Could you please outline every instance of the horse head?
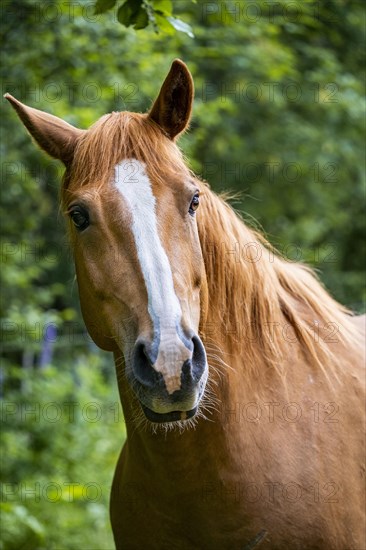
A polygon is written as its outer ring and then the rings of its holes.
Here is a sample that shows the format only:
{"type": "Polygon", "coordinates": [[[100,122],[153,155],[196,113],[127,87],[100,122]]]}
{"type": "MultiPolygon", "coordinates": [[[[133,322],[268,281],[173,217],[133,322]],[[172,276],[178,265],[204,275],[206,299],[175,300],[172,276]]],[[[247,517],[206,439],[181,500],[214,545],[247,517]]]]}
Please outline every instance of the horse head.
{"type": "Polygon", "coordinates": [[[62,161],[66,167],[62,190],[62,206],[68,220],[71,244],[74,256],[82,313],[89,332],[97,345],[120,356],[122,373],[148,420],[159,423],[185,420],[194,416],[204,392],[208,371],[205,349],[198,334],[205,308],[207,285],[197,225],[196,214],[199,204],[200,184],[189,171],[175,142],[178,135],[185,130],[189,122],[193,98],[193,82],[189,71],[181,61],[175,60],[149,113],[141,114],[122,112],[105,115],[88,130],[79,130],[56,117],[24,105],[10,96],[6,96],[37,143],[50,155],[62,161]]]}

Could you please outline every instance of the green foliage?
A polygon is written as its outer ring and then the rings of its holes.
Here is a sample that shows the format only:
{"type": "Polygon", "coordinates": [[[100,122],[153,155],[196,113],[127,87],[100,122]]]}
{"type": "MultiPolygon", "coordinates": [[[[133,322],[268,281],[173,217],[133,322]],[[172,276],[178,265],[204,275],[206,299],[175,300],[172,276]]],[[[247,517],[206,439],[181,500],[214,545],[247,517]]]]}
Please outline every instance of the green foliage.
{"type": "Polygon", "coordinates": [[[118,0],[97,0],[95,3],[95,8],[94,13],[97,14],[103,13],[113,8],[118,0]]]}
{"type": "MultiPolygon", "coordinates": [[[[0,548],[4,550],[61,548],[66,549],[84,548],[113,549],[108,516],[110,488],[114,469],[125,434],[125,430],[117,392],[113,387],[114,380],[102,374],[102,362],[99,356],[80,356],[72,367],[65,365],[52,366],[37,372],[8,368],[15,384],[14,389],[8,389],[6,397],[1,403],[3,425],[2,434],[1,510],[2,528],[0,548]]],[[[110,363],[108,367],[111,373],[114,366],[110,363]]]]}
{"type": "MultiPolygon", "coordinates": [[[[181,32],[185,33],[192,38],[194,36],[190,25],[172,16],[173,10],[173,0],[125,0],[118,9],[117,14],[117,18],[120,23],[126,27],[132,26],[136,30],[145,29],[150,23],[156,32],[162,31],[171,35],[174,29],[181,32]]],[[[97,0],[95,4],[95,14],[105,13],[113,8],[116,4],[116,0],[97,0]]]]}
{"type": "MultiPolygon", "coordinates": [[[[27,104],[52,113],[84,129],[105,113],[114,110],[146,111],[150,107],[175,56],[184,60],[192,71],[196,89],[191,129],[180,141],[192,168],[218,191],[230,190],[241,195],[235,205],[249,222],[264,228],[269,238],[285,256],[310,263],[319,270],[322,279],[337,299],[356,309],[363,309],[365,247],[363,117],[363,51],[364,35],[362,3],[325,2],[201,2],[97,2],[95,12],[80,2],[39,3],[32,0],[14,0],[2,3],[1,33],[3,46],[2,88],[27,104]],[[118,23],[117,14],[126,3],[132,9],[127,27],[118,23]],[[137,5],[150,17],[144,31],[136,33],[134,29],[147,23],[132,7],[137,5]],[[184,22],[194,30],[195,39],[184,33],[173,30],[184,22]]],[[[43,402],[97,402],[102,406],[117,401],[114,379],[106,375],[107,367],[83,332],[73,265],[57,197],[63,168],[36,149],[5,99],[2,110],[2,194],[0,215],[2,226],[2,314],[4,401],[30,405],[43,402]],[[58,327],[51,368],[40,368],[47,326],[58,327]]],[[[96,503],[81,496],[73,502],[10,498],[3,502],[3,548],[113,548],[108,527],[108,487],[124,433],[123,422],[112,423],[104,415],[96,425],[79,420],[52,423],[9,415],[4,434],[3,482],[20,484],[79,483],[97,482],[106,490],[96,503]]]]}

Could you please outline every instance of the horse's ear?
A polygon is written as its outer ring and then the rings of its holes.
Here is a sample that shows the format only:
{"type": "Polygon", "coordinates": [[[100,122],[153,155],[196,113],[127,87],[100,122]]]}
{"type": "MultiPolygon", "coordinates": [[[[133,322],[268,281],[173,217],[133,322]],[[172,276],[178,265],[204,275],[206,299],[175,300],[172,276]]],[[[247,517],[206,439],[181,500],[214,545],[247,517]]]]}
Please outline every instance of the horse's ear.
{"type": "Polygon", "coordinates": [[[186,128],[189,122],[191,113],[194,93],[193,79],[186,65],[180,60],[176,59],[173,63],[169,72],[163,84],[159,94],[149,114],[149,118],[157,123],[172,140],[186,128]]]}
{"type": "Polygon", "coordinates": [[[62,161],[66,166],[71,163],[77,139],[86,131],[80,130],[76,128],[57,117],[36,109],[26,106],[9,94],[3,95],[11,104],[16,111],[19,117],[31,135],[42,149],[44,149],[49,155],[62,161]]]}

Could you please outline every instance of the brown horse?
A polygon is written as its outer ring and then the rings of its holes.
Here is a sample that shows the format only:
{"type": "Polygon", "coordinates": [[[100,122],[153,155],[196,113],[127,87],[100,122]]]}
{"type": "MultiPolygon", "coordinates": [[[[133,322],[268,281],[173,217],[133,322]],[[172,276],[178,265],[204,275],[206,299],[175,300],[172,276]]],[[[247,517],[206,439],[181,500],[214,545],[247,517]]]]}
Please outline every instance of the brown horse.
{"type": "Polygon", "coordinates": [[[173,65],[149,114],[114,112],[103,117],[87,131],[76,129],[58,118],[26,106],[10,96],[6,96],[33,137],[46,152],[64,162],[66,169],[62,190],[62,205],[69,220],[82,310],[87,328],[98,346],[114,353],[120,394],[128,435],[115,472],[111,498],[111,519],[117,549],[252,549],[365,549],[364,453],[363,436],[364,386],[362,322],[329,296],[309,268],[280,259],[261,235],[248,228],[227,203],[190,172],[174,140],[188,126],[193,98],[193,82],[187,67],[178,59],[173,65]]]}

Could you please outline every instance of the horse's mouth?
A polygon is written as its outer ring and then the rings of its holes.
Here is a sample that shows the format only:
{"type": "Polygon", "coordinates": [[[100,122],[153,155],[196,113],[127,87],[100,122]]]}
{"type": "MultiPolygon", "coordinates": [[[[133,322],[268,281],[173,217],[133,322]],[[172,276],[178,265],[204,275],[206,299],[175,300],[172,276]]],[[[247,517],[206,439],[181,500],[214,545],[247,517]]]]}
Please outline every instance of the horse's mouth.
{"type": "Polygon", "coordinates": [[[165,423],[170,422],[183,421],[187,420],[191,418],[196,414],[198,407],[196,407],[188,411],[173,411],[165,413],[157,413],[153,411],[141,403],[142,408],[145,415],[148,420],[153,423],[165,423]]]}

